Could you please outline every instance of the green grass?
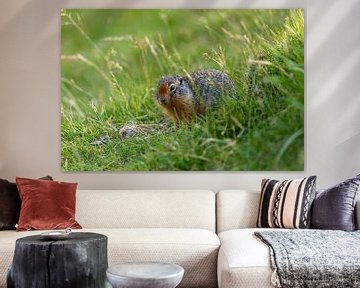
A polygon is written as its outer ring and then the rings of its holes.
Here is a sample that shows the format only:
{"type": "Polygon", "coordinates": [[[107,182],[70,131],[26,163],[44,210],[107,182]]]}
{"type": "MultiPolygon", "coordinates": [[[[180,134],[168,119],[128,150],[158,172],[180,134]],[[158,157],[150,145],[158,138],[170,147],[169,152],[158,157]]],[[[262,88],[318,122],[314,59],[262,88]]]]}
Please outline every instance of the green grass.
{"type": "Polygon", "coordinates": [[[61,167],[66,171],[175,170],[198,171],[212,170],[223,171],[296,171],[304,169],[304,16],[302,10],[63,10],[62,14],[61,107],[61,167]],[[238,96],[225,98],[217,107],[187,125],[176,126],[164,116],[154,100],[156,85],[163,75],[182,74],[198,69],[213,68],[228,72],[237,84],[238,96]],[[166,124],[166,128],[122,139],[118,133],[122,126],[129,124],[166,124]],[[103,145],[96,146],[89,144],[104,135],[110,136],[111,141],[103,145]]]}

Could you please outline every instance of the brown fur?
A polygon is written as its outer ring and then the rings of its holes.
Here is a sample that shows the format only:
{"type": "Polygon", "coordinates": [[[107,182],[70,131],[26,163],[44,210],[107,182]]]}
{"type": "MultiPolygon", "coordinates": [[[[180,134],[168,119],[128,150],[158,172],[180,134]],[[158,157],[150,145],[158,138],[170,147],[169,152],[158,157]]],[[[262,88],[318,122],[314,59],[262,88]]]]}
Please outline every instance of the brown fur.
{"type": "Polygon", "coordinates": [[[191,98],[183,98],[181,99],[173,100],[169,103],[161,106],[164,110],[164,112],[176,122],[186,122],[190,120],[195,116],[198,114],[198,108],[191,98]]]}
{"type": "Polygon", "coordinates": [[[169,91],[170,90],[168,85],[166,84],[164,84],[159,87],[159,100],[164,100],[167,102],[165,103],[170,103],[171,99],[169,91]]]}
{"type": "Polygon", "coordinates": [[[200,107],[200,105],[196,105],[193,98],[187,97],[182,98],[178,99],[175,99],[170,96],[170,88],[168,82],[167,84],[163,84],[159,86],[158,94],[159,96],[159,100],[165,100],[165,103],[160,104],[160,107],[164,110],[165,114],[166,114],[176,122],[187,122],[192,119],[196,115],[204,113],[205,109],[200,107]]]}
{"type": "Polygon", "coordinates": [[[161,94],[165,94],[169,93],[169,89],[168,85],[164,84],[160,86],[159,89],[159,93],[161,94]]]}

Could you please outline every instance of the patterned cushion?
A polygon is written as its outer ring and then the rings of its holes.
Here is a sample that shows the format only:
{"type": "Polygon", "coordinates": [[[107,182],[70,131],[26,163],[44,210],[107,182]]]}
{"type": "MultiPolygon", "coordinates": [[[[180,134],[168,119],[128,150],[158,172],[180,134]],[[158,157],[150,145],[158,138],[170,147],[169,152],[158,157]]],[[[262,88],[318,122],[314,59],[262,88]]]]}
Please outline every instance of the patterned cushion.
{"type": "Polygon", "coordinates": [[[310,223],[309,219],[310,207],[315,195],[315,191],[316,175],[299,179],[281,181],[269,179],[263,179],[261,186],[261,195],[257,223],[257,227],[270,228],[308,228],[310,223]]]}

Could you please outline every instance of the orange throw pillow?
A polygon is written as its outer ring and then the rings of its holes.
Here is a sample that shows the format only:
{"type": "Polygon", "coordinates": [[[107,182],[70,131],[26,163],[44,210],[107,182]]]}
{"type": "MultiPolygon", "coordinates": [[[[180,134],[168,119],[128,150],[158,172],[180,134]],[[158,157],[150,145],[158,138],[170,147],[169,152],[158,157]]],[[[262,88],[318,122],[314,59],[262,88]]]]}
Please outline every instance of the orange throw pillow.
{"type": "Polygon", "coordinates": [[[18,225],[16,231],[50,229],[82,228],[79,223],[75,220],[75,211],[76,203],[75,198],[77,183],[69,183],[45,180],[39,180],[17,177],[16,182],[22,202],[21,207],[18,225]]]}

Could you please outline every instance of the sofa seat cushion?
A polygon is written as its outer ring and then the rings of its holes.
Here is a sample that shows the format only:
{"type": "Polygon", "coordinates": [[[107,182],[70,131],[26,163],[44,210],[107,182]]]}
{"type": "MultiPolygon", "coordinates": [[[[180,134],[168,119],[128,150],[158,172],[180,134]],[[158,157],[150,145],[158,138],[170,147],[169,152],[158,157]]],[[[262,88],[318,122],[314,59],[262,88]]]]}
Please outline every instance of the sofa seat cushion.
{"type": "MultiPolygon", "coordinates": [[[[108,255],[109,265],[113,265],[117,263],[143,261],[159,261],[175,263],[182,266],[185,270],[184,278],[179,287],[216,287],[216,270],[218,251],[220,244],[218,236],[213,232],[208,230],[200,229],[160,228],[112,229],[100,229],[92,229],[72,230],[75,232],[91,232],[103,234],[108,237],[108,255]]],[[[16,239],[22,237],[38,234],[45,231],[28,231],[24,232],[6,231],[0,231],[0,261],[0,287],[6,287],[6,276],[7,270],[11,263],[14,251],[16,239]]]]}
{"type": "Polygon", "coordinates": [[[208,230],[198,229],[160,228],[139,228],[135,229],[107,229],[103,231],[97,230],[109,237],[109,247],[108,251],[109,266],[116,263],[140,261],[158,261],[175,263],[183,267],[185,271],[183,279],[179,287],[216,287],[216,270],[218,251],[220,244],[218,236],[213,232],[208,230]]]}
{"type": "Polygon", "coordinates": [[[257,228],[250,228],[248,229],[237,229],[221,232],[219,235],[221,246],[218,259],[218,278],[219,288],[256,287],[272,288],[274,287],[271,283],[272,270],[270,264],[270,257],[269,248],[262,242],[254,236],[254,231],[271,230],[275,229],[257,228]]]}

